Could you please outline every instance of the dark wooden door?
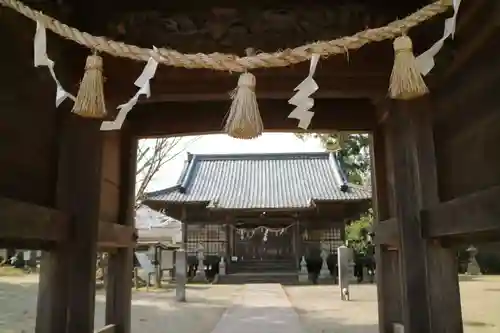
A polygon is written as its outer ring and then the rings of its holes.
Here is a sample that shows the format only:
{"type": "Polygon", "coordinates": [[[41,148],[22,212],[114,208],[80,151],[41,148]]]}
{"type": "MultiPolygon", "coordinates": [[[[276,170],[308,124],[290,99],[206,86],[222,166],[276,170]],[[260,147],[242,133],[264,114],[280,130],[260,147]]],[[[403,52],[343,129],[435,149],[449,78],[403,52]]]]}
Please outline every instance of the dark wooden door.
{"type": "Polygon", "coordinates": [[[292,239],[293,241],[292,230],[288,230],[282,233],[267,232],[259,230],[242,236],[235,233],[235,254],[238,258],[238,260],[266,260],[289,259],[294,258],[292,239]]]}

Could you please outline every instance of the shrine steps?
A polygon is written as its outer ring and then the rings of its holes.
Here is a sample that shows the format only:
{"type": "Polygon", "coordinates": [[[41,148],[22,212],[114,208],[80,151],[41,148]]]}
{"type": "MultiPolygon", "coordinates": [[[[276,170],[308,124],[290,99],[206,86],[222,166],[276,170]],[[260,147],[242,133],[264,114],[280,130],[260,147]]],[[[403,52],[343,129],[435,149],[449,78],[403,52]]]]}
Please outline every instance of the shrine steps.
{"type": "Polygon", "coordinates": [[[229,268],[229,272],[234,273],[259,273],[263,272],[286,273],[295,273],[299,270],[294,259],[285,259],[263,260],[253,259],[239,262],[231,263],[229,268]]]}
{"type": "Polygon", "coordinates": [[[293,285],[298,284],[298,272],[274,272],[260,272],[256,273],[248,272],[236,273],[219,276],[218,279],[217,284],[253,284],[260,283],[258,284],[267,283],[277,283],[285,285],[293,285]]]}

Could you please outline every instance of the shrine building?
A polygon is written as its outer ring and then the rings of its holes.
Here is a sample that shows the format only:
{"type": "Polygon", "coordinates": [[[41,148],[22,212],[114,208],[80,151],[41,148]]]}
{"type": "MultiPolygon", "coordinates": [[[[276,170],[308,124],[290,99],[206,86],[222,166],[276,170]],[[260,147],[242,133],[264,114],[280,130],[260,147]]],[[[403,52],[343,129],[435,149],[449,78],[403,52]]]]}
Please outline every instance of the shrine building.
{"type": "Polygon", "coordinates": [[[248,272],[297,273],[302,255],[309,260],[319,259],[320,249],[327,248],[329,253],[334,257],[337,247],[344,244],[344,226],[347,221],[355,219],[370,207],[371,194],[369,189],[348,183],[335,154],[325,152],[315,153],[288,153],[209,155],[189,154],[183,171],[176,185],[147,195],[146,205],[158,210],[165,210],[167,214],[183,222],[183,240],[191,263],[196,263],[196,251],[201,246],[205,255],[205,265],[214,265],[224,256],[228,274],[248,272]]]}

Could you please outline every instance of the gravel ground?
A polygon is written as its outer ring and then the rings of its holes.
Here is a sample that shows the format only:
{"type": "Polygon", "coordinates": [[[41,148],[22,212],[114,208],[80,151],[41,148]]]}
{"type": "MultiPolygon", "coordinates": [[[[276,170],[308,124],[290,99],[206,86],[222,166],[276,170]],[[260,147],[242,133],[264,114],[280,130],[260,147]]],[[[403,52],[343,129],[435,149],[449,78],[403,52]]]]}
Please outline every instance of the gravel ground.
{"type": "MultiPolygon", "coordinates": [[[[195,285],[188,288],[188,303],[176,303],[174,297],[174,291],[133,291],[132,323],[133,332],[162,333],[169,332],[210,333],[224,312],[243,289],[241,285],[195,285]]],[[[298,313],[305,330],[309,333],[374,333],[378,332],[377,317],[376,288],[372,285],[353,285],[351,291],[352,302],[340,302],[337,286],[318,286],[288,286],[284,288],[293,306],[298,313]]],[[[460,282],[465,333],[500,333],[500,277],[481,277],[460,282]]],[[[34,331],[36,309],[37,275],[0,277],[0,333],[26,333],[34,331]]],[[[104,326],[104,295],[99,291],[96,298],[96,314],[95,323],[97,328],[104,326]]]]}
{"type": "MultiPolygon", "coordinates": [[[[232,304],[233,297],[243,288],[239,285],[223,286],[196,285],[187,287],[187,303],[176,303],[174,290],[164,291],[134,291],[132,306],[132,332],[158,333],[171,332],[209,333],[216,325],[224,311],[232,304]]],[[[21,277],[0,277],[0,333],[34,333],[36,311],[37,275],[30,275],[21,277]]],[[[105,298],[103,292],[99,291],[96,296],[96,306],[95,327],[100,328],[104,326],[105,305],[105,298]]]]}
{"type": "MultiPolygon", "coordinates": [[[[285,287],[288,297],[299,314],[305,328],[311,333],[378,333],[377,312],[377,293],[375,285],[352,285],[351,290],[351,302],[341,302],[337,286],[308,286],[304,287],[298,286],[285,287]]],[[[462,277],[460,285],[464,329],[464,333],[500,333],[500,276],[483,276],[472,278],[462,277]]]]}

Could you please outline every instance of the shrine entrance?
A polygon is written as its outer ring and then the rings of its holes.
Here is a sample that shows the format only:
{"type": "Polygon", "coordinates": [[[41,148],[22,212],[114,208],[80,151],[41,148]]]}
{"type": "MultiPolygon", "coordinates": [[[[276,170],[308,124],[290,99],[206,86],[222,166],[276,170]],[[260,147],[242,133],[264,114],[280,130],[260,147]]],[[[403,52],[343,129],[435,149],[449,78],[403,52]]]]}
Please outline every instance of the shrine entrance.
{"type": "MultiPolygon", "coordinates": [[[[109,281],[106,296],[106,324],[118,333],[130,333],[131,316],[131,275],[135,242],[134,215],[137,142],[139,138],[220,132],[231,103],[227,92],[237,86],[235,72],[251,72],[257,78],[239,86],[249,93],[256,93],[263,126],[267,131],[297,131],[297,120],[288,118],[294,107],[288,103],[300,81],[311,82],[309,59],[318,51],[324,56],[314,77],[314,116],[308,129],[313,132],[330,131],[361,132],[372,134],[373,191],[380,332],[392,332],[402,324],[406,333],[463,332],[455,245],[499,240],[500,150],[496,148],[500,139],[500,97],[496,88],[500,79],[499,1],[465,1],[456,22],[456,40],[442,42],[444,21],[451,14],[447,4],[460,1],[442,1],[417,14],[427,1],[341,1],[333,3],[321,0],[306,8],[299,0],[292,6],[263,1],[242,5],[225,1],[206,2],[199,7],[190,2],[170,2],[161,8],[149,0],[120,5],[69,0],[63,3],[36,2],[36,12],[12,1],[1,1],[39,23],[35,34],[41,36],[45,25],[94,51],[143,60],[155,59],[184,68],[164,68],[154,77],[152,90],[147,79],[138,90],[134,83],[145,64],[111,56],[105,58],[106,102],[110,121],[115,119],[119,104],[123,122],[112,131],[101,132],[102,119],[85,119],[72,113],[70,99],[57,110],[54,106],[54,90],[65,92],[60,83],[78,97],[92,96],[98,108],[97,118],[104,115],[102,96],[102,80],[103,64],[95,54],[82,80],[83,64],[89,52],[76,44],[69,45],[51,39],[50,57],[39,47],[35,64],[48,68],[33,69],[31,39],[36,25],[11,11],[2,11],[2,37],[11,48],[2,54],[3,86],[1,163],[2,229],[0,240],[9,247],[44,250],[38,302],[37,332],[92,332],[94,328],[96,249],[109,249],[109,281]],[[407,74],[417,74],[408,39],[397,51],[398,63],[388,42],[374,43],[406,33],[412,37],[416,56],[436,45],[443,46],[429,80],[431,96],[401,101],[386,100],[392,68],[408,69],[407,74]],[[168,50],[156,51],[75,32],[74,25],[98,36],[110,36],[135,45],[168,45],[168,50]],[[79,94],[74,88],[81,80],[97,91],[79,94]],[[373,43],[347,55],[329,56],[367,44],[371,39],[373,43]],[[243,50],[252,47],[260,54],[242,58],[243,50]],[[58,81],[51,79],[53,60],[57,60],[58,81]],[[43,12],[59,18],[67,25],[40,16],[43,12]],[[139,95],[152,91],[148,102],[138,102],[139,95]],[[424,23],[437,9],[446,13],[424,23]],[[312,45],[306,43],[318,40],[331,41],[312,45]]],[[[289,254],[279,238],[269,239],[266,252],[244,250],[243,254],[274,256],[289,254]]],[[[414,82],[395,86],[412,88],[414,82]]],[[[426,92],[419,79],[420,93],[426,92]]]]}
{"type": "Polygon", "coordinates": [[[262,227],[255,229],[252,228],[235,230],[235,239],[234,256],[241,262],[258,260],[262,261],[285,260],[295,259],[295,255],[293,247],[293,231],[285,228],[266,228],[262,227]]]}

